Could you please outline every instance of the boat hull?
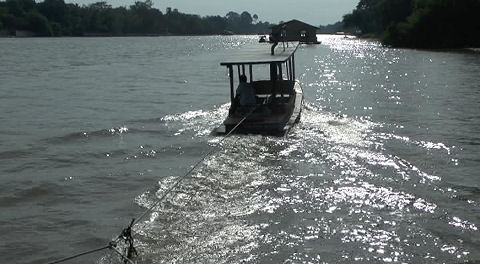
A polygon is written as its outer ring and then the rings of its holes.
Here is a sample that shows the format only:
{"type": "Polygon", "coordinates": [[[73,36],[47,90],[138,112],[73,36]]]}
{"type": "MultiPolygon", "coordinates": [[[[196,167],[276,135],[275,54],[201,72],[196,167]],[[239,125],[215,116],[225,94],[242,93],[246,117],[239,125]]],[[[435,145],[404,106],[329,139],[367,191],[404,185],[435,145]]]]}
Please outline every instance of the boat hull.
{"type": "Polygon", "coordinates": [[[233,133],[253,134],[276,135],[285,135],[294,125],[294,124],[299,122],[303,103],[303,91],[298,81],[292,82],[291,92],[284,97],[279,95],[274,102],[259,104],[254,108],[246,109],[238,109],[234,111],[230,110],[228,116],[221,127],[216,130],[217,133],[228,133],[234,130],[233,133]]]}

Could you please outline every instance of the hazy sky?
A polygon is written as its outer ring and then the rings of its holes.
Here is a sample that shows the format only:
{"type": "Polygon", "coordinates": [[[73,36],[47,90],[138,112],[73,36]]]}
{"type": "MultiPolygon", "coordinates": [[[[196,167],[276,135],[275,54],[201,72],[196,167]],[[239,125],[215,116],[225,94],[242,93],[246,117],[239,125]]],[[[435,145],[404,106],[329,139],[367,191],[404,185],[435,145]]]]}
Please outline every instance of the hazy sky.
{"type": "MultiPolygon", "coordinates": [[[[256,14],[259,16],[259,20],[274,23],[278,23],[280,20],[287,21],[291,19],[297,19],[315,25],[324,25],[334,23],[341,20],[343,15],[351,12],[360,0],[152,0],[154,3],[154,7],[164,12],[166,7],[177,8],[181,13],[198,14],[203,16],[208,15],[219,15],[224,16],[230,11],[234,11],[240,13],[247,10],[251,15],[256,14]]],[[[120,6],[128,6],[134,3],[136,0],[107,0],[105,1],[115,7],[120,6]]],[[[71,2],[81,4],[87,4],[100,1],[101,0],[65,0],[65,2],[71,2]]]]}

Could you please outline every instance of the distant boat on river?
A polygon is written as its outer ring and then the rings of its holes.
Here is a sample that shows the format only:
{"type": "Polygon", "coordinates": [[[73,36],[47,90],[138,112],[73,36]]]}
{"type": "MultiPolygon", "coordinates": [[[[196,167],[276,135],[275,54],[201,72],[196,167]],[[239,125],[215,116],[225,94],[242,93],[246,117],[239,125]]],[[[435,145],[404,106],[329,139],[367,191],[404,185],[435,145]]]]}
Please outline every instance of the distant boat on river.
{"type": "Polygon", "coordinates": [[[222,35],[234,35],[235,33],[231,31],[227,30],[224,30],[222,33],[222,35]]]}

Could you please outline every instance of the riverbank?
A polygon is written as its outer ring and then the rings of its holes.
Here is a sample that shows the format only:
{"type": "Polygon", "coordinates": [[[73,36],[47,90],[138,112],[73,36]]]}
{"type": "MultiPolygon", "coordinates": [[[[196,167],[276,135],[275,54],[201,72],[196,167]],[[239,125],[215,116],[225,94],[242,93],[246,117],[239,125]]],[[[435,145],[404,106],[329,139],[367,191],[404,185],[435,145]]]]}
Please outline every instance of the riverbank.
{"type": "Polygon", "coordinates": [[[442,49],[480,47],[480,21],[477,13],[480,8],[480,0],[465,0],[461,1],[455,0],[433,1],[425,0],[411,1],[413,0],[399,1],[379,0],[377,1],[361,1],[355,10],[350,14],[344,16],[344,25],[348,28],[358,29],[365,34],[372,34],[379,37],[383,44],[393,47],[432,49],[442,49]]]}
{"type": "Polygon", "coordinates": [[[269,22],[253,21],[259,17],[244,10],[241,14],[232,11],[224,16],[202,16],[183,13],[176,9],[168,8],[163,12],[153,7],[152,0],[138,1],[128,7],[113,7],[106,2],[99,2],[88,5],[81,5],[70,3],[66,3],[62,0],[55,1],[31,2],[27,5],[23,0],[11,0],[4,2],[0,1],[0,31],[5,31],[10,35],[15,35],[18,30],[21,34],[29,36],[83,36],[87,34],[93,34],[101,36],[163,35],[167,34],[180,35],[204,35],[221,34],[228,31],[238,34],[250,34],[258,32],[267,32],[271,26],[269,22]]]}
{"type": "Polygon", "coordinates": [[[191,36],[192,37],[196,36],[200,37],[205,36],[205,37],[212,36],[259,36],[262,34],[243,34],[239,35],[235,34],[231,35],[219,34],[206,34],[202,35],[190,34],[127,34],[121,35],[99,34],[89,34],[78,36],[47,36],[23,35],[18,36],[12,35],[1,35],[0,33],[0,38],[90,38],[103,37],[101,38],[110,37],[114,38],[129,37],[167,37],[172,36],[183,37],[187,37],[191,36]]]}

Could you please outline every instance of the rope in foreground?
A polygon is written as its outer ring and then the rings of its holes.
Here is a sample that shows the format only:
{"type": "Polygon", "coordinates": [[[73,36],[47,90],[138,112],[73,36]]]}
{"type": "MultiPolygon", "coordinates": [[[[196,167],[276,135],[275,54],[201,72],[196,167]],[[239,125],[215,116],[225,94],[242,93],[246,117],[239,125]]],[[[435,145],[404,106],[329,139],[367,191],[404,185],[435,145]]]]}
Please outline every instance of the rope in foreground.
{"type": "MultiPolygon", "coordinates": [[[[113,251],[121,257],[125,264],[136,264],[132,259],[139,254],[134,247],[134,240],[132,234],[132,228],[142,220],[146,215],[154,210],[161,202],[165,200],[167,196],[209,156],[215,152],[215,148],[213,146],[210,151],[203,155],[201,159],[194,164],[191,169],[186,172],[183,176],[179,177],[173,185],[165,191],[163,195],[158,200],[135,219],[134,217],[128,226],[124,228],[118,237],[110,242],[105,246],[83,252],[51,262],[46,263],[48,264],[54,264],[61,263],[108,249],[113,251]],[[128,247],[122,251],[118,246],[119,241],[125,243],[128,247]]],[[[218,143],[220,144],[225,140],[257,109],[257,107],[255,107],[236,124],[218,143]]]]}

